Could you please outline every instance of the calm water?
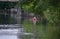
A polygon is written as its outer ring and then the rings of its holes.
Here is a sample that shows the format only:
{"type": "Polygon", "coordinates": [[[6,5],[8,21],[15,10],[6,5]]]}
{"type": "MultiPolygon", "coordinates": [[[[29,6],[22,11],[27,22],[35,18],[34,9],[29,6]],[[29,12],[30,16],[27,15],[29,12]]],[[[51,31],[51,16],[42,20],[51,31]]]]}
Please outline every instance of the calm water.
{"type": "Polygon", "coordinates": [[[17,39],[19,38],[15,35],[0,35],[0,39],[17,39]]]}
{"type": "MultiPolygon", "coordinates": [[[[17,36],[19,30],[21,34],[22,32],[21,31],[21,27],[20,29],[0,29],[0,39],[18,39],[18,34],[17,36]]],[[[19,39],[20,39],[20,38],[19,37],[19,39]]]]}

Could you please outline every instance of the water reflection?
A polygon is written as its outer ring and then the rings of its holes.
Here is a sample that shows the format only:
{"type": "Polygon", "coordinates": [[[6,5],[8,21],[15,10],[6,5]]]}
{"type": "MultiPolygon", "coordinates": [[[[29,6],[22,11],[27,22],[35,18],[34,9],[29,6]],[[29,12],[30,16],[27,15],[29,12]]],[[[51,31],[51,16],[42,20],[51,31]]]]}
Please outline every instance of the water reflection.
{"type": "Polygon", "coordinates": [[[0,39],[17,39],[19,38],[15,35],[0,35],[0,39]]]}
{"type": "MultiPolygon", "coordinates": [[[[0,39],[22,39],[17,37],[19,37],[19,33],[24,33],[23,32],[23,30],[22,32],[23,28],[17,28],[13,29],[0,29],[0,39]]],[[[20,35],[21,35],[22,34],[20,34],[20,35]]]]}

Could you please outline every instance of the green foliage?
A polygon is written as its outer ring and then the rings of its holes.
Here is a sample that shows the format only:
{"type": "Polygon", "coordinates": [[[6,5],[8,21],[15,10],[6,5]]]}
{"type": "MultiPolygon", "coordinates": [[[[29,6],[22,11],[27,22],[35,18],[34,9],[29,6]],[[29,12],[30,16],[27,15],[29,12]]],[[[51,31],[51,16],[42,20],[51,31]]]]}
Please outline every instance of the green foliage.
{"type": "Polygon", "coordinates": [[[60,17],[59,19],[60,13],[60,7],[59,3],[60,5],[60,0],[26,0],[21,2],[22,4],[22,8],[25,10],[35,13],[37,15],[45,16],[46,18],[49,22],[50,23],[54,25],[56,24],[57,26],[57,24],[60,25],[58,24],[60,21],[60,17]]]}
{"type": "Polygon", "coordinates": [[[59,9],[60,8],[51,8],[53,7],[49,8],[45,11],[44,10],[44,14],[47,19],[47,21],[48,19],[50,23],[55,23],[56,24],[60,22],[59,19],[60,21],[59,14],[60,16],[59,9]]]}
{"type": "Polygon", "coordinates": [[[60,5],[59,6],[60,2],[59,0],[25,0],[21,1],[21,3],[22,7],[26,7],[22,9],[26,10],[30,10],[34,12],[35,14],[39,14],[43,12],[45,10],[50,6],[53,6],[53,9],[55,7],[59,7],[60,5]]]}
{"type": "Polygon", "coordinates": [[[30,3],[27,5],[24,4],[22,7],[24,10],[30,10],[28,9],[32,10],[33,3],[34,2],[30,3]]]}
{"type": "Polygon", "coordinates": [[[48,23],[50,26],[55,26],[53,28],[51,27],[51,29],[48,27],[48,29],[50,29],[50,31],[46,33],[48,33],[48,35],[50,38],[49,39],[59,39],[58,33],[60,35],[60,33],[58,32],[58,28],[56,28],[56,27],[60,27],[60,0],[35,0],[35,1],[34,0],[26,0],[26,1],[22,1],[23,3],[22,3],[22,7],[25,7],[23,8],[24,10],[28,10],[35,13],[36,15],[42,15],[43,17],[46,17],[47,20],[48,20],[48,23]],[[52,33],[50,34],[50,32],[52,33]],[[49,34],[51,35],[49,36],[49,34]],[[31,3],[31,6],[30,3],[31,3]],[[52,31],[51,30],[52,29],[52,31]],[[55,27],[55,28],[54,28],[55,27]],[[54,28],[54,29],[53,28],[54,28]],[[54,33],[55,32],[55,33],[54,33]],[[52,37],[51,37],[52,36],[52,37]],[[56,38],[55,38],[56,37],[56,38]]]}

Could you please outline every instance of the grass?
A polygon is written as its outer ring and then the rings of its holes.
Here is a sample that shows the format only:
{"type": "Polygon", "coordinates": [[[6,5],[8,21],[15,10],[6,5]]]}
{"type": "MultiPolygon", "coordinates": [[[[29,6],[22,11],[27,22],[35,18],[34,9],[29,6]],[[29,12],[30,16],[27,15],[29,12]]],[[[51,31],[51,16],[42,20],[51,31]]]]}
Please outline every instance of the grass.
{"type": "MultiPolygon", "coordinates": [[[[50,26],[50,25],[49,26],[44,26],[41,23],[37,23],[37,25],[35,27],[31,21],[25,20],[23,24],[26,31],[26,32],[33,32],[36,35],[36,37],[39,37],[35,39],[56,39],[56,37],[57,35],[55,35],[57,31],[57,28],[55,26],[50,26]],[[55,31],[56,31],[56,32],[55,31]],[[54,32],[55,32],[55,33],[54,32]],[[54,35],[55,35],[55,36],[54,35]]],[[[28,39],[30,39],[28,38],[28,39]]],[[[29,37],[29,36],[28,36],[29,37]]]]}
{"type": "Polygon", "coordinates": [[[44,26],[41,25],[41,23],[37,23],[35,27],[32,22],[27,20],[25,20],[23,24],[26,31],[27,32],[33,32],[35,35],[36,33],[36,35],[38,38],[39,39],[41,38],[41,36],[45,37],[43,36],[44,34],[44,26]]]}
{"type": "Polygon", "coordinates": [[[40,30],[41,29],[41,25],[39,24],[38,23],[35,27],[31,21],[25,20],[23,24],[26,31],[27,32],[33,32],[33,30],[40,30]]]}

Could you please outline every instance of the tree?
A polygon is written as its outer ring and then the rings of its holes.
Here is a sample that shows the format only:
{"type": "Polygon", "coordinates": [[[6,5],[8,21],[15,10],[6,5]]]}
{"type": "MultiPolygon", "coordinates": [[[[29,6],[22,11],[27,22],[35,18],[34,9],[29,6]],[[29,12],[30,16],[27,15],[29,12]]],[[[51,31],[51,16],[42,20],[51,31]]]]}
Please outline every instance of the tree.
{"type": "Polygon", "coordinates": [[[49,21],[48,24],[52,26],[55,26],[56,28],[57,29],[51,32],[53,33],[54,32],[56,33],[51,35],[51,36],[54,35],[52,36],[56,36],[56,38],[52,37],[51,39],[60,39],[58,38],[60,34],[58,30],[60,29],[59,26],[60,28],[60,0],[27,0],[23,1],[25,0],[21,1],[22,3],[22,7],[24,10],[28,10],[35,13],[36,15],[40,15],[45,16],[48,21],[49,21]],[[55,31],[56,31],[57,32],[55,32],[55,31]],[[59,34],[59,35],[58,36],[58,34],[59,34]]]}

